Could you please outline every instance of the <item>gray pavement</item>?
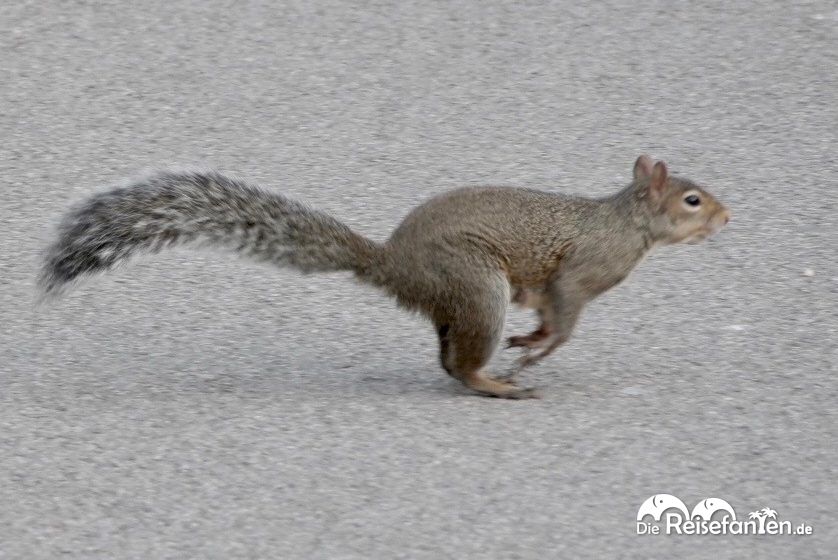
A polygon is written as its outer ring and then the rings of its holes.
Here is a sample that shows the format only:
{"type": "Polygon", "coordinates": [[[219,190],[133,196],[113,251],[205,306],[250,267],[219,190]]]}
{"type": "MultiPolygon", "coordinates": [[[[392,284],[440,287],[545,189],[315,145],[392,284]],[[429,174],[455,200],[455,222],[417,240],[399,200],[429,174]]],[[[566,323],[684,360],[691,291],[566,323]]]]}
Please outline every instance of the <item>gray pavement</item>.
{"type": "MultiPolygon", "coordinates": [[[[423,2],[210,2],[4,2],[0,16],[0,558],[765,558],[835,558],[838,551],[838,432],[836,360],[838,275],[838,9],[833,2],[634,3],[618,0],[583,7],[569,3],[423,2]],[[213,166],[322,207],[375,239],[383,239],[410,207],[443,190],[463,184],[515,184],[598,196],[627,181],[632,162],[643,151],[667,160],[673,170],[703,182],[732,207],[733,222],[705,245],[664,248],[647,259],[626,282],[591,306],[572,341],[527,376],[530,384],[545,388],[541,401],[507,402],[470,396],[439,369],[430,326],[344,275],[304,276],[206,251],[179,250],[139,260],[111,275],[90,279],[53,306],[33,307],[37,259],[63,209],[83,196],[158,166],[213,166]],[[812,536],[638,536],[635,519],[640,503],[658,492],[676,495],[690,508],[705,497],[727,499],[739,517],[768,506],[783,520],[812,525],[812,536]]],[[[508,333],[528,329],[533,317],[513,310],[508,333]]],[[[501,351],[493,361],[498,372],[510,366],[516,354],[501,351]]]]}

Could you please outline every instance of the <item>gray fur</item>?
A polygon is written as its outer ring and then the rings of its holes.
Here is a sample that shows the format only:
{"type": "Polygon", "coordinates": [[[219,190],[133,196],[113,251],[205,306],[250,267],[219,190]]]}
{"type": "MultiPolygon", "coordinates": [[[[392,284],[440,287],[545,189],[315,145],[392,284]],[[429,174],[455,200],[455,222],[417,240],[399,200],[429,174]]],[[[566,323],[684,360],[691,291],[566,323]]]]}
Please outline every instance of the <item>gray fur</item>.
{"type": "Polygon", "coordinates": [[[82,275],[107,270],[139,251],[155,252],[170,245],[197,241],[226,246],[246,256],[307,272],[347,270],[363,281],[381,287],[403,307],[427,316],[438,330],[442,368],[465,385],[485,395],[509,398],[531,398],[536,392],[480,373],[499,341],[510,299],[537,310],[541,323],[535,332],[509,338],[509,344],[539,351],[522,359],[521,367],[538,362],[567,340],[586,303],[622,281],[653,246],[702,239],[718,231],[729,219],[729,211],[711,195],[690,181],[669,177],[665,164],[642,155],[635,163],[633,183],[613,196],[595,200],[517,188],[475,187],[460,189],[435,197],[414,209],[383,245],[375,244],[322,212],[214,172],[160,173],[130,186],[93,196],[70,213],[61,225],[57,242],[50,248],[40,282],[48,296],[82,275]],[[683,197],[689,192],[702,199],[701,205],[688,205],[683,197]]]}
{"type": "Polygon", "coordinates": [[[46,295],[57,294],[68,284],[81,276],[108,270],[139,252],[156,252],[166,247],[194,242],[225,246],[247,257],[308,272],[350,270],[364,278],[381,247],[326,214],[286,198],[216,172],[202,172],[161,172],[125,187],[94,195],[70,212],[61,222],[56,242],[48,249],[40,283],[46,295]]]}

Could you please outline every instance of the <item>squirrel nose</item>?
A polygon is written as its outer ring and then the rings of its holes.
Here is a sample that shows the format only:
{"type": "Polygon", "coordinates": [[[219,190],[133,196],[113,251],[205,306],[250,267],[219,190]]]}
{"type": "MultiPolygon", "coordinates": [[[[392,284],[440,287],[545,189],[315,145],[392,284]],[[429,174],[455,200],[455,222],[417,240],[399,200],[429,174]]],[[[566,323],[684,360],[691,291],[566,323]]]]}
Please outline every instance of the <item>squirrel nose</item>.
{"type": "Polygon", "coordinates": [[[724,218],[724,223],[726,226],[729,222],[731,217],[730,212],[730,211],[726,209],[723,216],[724,218]]]}

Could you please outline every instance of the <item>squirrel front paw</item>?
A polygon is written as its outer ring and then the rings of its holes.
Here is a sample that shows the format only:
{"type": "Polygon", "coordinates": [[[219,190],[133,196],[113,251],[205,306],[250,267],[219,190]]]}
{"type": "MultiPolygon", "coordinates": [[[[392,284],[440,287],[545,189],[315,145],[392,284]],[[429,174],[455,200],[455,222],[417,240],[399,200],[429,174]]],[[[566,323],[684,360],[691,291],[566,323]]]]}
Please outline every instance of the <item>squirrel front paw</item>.
{"type": "Polygon", "coordinates": [[[512,348],[519,347],[532,349],[540,347],[549,337],[549,333],[543,329],[539,329],[529,334],[512,336],[507,339],[507,348],[512,348]]]}

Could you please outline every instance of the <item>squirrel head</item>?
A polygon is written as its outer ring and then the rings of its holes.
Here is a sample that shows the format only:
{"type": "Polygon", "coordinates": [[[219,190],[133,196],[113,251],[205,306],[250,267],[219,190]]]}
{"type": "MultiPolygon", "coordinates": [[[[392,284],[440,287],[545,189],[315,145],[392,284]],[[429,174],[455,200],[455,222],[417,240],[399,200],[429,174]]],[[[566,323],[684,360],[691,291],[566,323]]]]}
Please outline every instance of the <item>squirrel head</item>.
{"type": "Polygon", "coordinates": [[[662,161],[654,162],[648,155],[641,155],[635,162],[633,174],[633,186],[639,202],[649,220],[650,230],[656,241],[663,244],[686,243],[697,243],[713,235],[726,225],[730,219],[730,211],[711,194],[688,179],[670,176],[666,164],[662,161]]]}

